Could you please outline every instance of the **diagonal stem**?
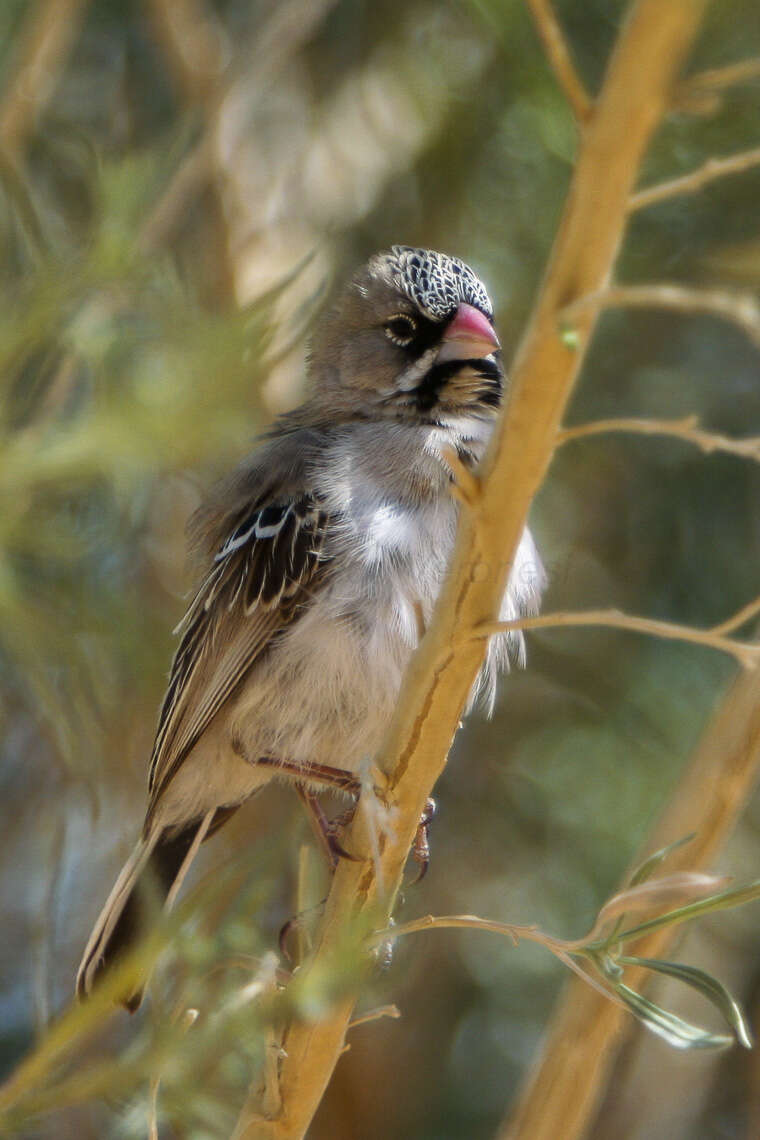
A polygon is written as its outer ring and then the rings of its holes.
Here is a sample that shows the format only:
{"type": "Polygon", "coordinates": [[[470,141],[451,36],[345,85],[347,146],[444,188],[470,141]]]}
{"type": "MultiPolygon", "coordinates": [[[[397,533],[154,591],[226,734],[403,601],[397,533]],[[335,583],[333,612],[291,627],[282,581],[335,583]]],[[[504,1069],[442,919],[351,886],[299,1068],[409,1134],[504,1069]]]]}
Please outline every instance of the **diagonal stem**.
{"type": "Polygon", "coordinates": [[[541,41],[550,64],[579,124],[584,124],[592,114],[593,104],[577,71],[561,26],[555,14],[550,0],[527,0],[541,41]]]}
{"type": "Polygon", "coordinates": [[[753,642],[740,642],[725,635],[760,614],[760,599],[756,599],[722,622],[713,627],[706,629],[629,614],[613,609],[572,612],[558,612],[520,618],[507,621],[485,622],[475,628],[470,636],[483,638],[519,630],[565,627],[598,627],[623,629],[671,640],[678,640],[706,646],[733,656],[746,668],[754,668],[760,660],[760,644],[753,642]]]}

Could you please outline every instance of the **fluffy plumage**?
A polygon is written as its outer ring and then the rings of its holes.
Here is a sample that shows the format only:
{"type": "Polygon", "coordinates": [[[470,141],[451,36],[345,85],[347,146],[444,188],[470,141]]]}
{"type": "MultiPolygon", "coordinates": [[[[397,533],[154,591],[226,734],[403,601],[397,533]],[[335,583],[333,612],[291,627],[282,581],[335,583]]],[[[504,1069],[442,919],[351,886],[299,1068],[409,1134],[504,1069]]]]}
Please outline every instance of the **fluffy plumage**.
{"type": "MultiPolygon", "coordinates": [[[[318,766],[356,773],[379,746],[401,688],[404,670],[432,613],[453,549],[458,513],[444,452],[452,446],[470,466],[480,459],[502,396],[503,374],[490,301],[482,283],[465,263],[431,251],[395,247],[372,258],[348,285],[314,334],[308,398],[299,409],[281,418],[243,467],[213,492],[193,523],[208,569],[179,629],[180,639],[160,717],[150,769],[148,810],[142,836],[107,902],[87,945],[76,985],[81,996],[89,992],[103,968],[132,942],[141,929],[140,898],[144,882],[172,900],[198,843],[277,774],[319,790],[318,766]]],[[[537,609],[544,574],[531,537],[525,530],[501,609],[504,619],[537,609]]],[[[492,703],[498,672],[525,655],[521,636],[493,638],[476,689],[492,703]]],[[[141,994],[124,994],[124,1003],[134,1009],[141,994]]]]}

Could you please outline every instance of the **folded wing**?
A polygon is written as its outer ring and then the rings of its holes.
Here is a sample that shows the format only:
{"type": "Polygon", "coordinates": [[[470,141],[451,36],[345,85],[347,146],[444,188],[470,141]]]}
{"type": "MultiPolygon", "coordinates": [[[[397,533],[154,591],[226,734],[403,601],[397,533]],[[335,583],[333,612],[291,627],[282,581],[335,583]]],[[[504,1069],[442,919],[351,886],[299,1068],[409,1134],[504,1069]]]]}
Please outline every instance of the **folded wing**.
{"type": "Polygon", "coordinates": [[[160,714],[149,774],[150,805],[146,822],[147,830],[159,796],[211,721],[280,631],[296,620],[302,605],[325,578],[330,564],[323,554],[328,517],[313,496],[305,494],[281,500],[261,502],[239,519],[221,547],[177,631],[182,636],[172,664],[169,684],[160,714]]]}

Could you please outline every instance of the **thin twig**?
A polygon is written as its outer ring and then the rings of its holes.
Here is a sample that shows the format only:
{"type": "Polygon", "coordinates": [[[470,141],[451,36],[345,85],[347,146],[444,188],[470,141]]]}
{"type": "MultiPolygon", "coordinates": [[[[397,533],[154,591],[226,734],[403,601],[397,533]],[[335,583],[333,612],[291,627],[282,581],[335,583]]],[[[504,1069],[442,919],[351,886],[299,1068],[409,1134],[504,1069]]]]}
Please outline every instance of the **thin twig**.
{"type": "Polygon", "coordinates": [[[395,1004],[391,1003],[375,1008],[360,1016],[350,1021],[348,1028],[351,1029],[383,1018],[396,1019],[401,1018],[401,1012],[395,1004]]]}
{"type": "Polygon", "coordinates": [[[723,157],[711,157],[695,170],[685,175],[646,187],[633,193],[629,200],[629,213],[675,197],[696,193],[715,180],[734,174],[741,173],[760,165],[760,146],[723,157]]]}
{"type": "Polygon", "coordinates": [[[179,89],[188,104],[207,107],[216,101],[230,54],[229,46],[223,26],[211,8],[202,0],[148,0],[147,7],[154,30],[155,41],[161,46],[179,89]]]}
{"type": "Polygon", "coordinates": [[[149,1082],[148,1105],[148,1140],[159,1140],[158,1119],[158,1100],[160,1088],[160,1077],[154,1075],[149,1082]]]}
{"type": "Polygon", "coordinates": [[[522,941],[529,941],[544,947],[583,981],[607,999],[625,1009],[625,1005],[611,987],[605,985],[572,955],[584,946],[586,939],[566,941],[547,934],[534,925],[507,924],[470,915],[455,915],[439,916],[427,915],[373,934],[371,942],[375,944],[404,935],[434,929],[475,929],[498,934],[509,938],[515,947],[522,941]]]}
{"type": "Polygon", "coordinates": [[[50,1022],[51,990],[50,966],[53,948],[56,944],[56,905],[60,891],[60,882],[64,869],[63,854],[66,838],[66,820],[59,815],[53,815],[45,828],[51,832],[51,848],[45,864],[50,869],[47,876],[38,918],[35,922],[35,944],[32,948],[34,960],[34,974],[35,1022],[38,1033],[41,1037],[50,1022]]]}
{"type": "Polygon", "coordinates": [[[743,331],[756,347],[760,348],[760,306],[752,294],[716,289],[701,289],[666,282],[631,286],[614,285],[581,297],[564,308],[560,314],[560,323],[572,325],[576,319],[590,309],[615,308],[659,308],[686,314],[707,314],[733,323],[743,331]]]}
{"type": "Polygon", "coordinates": [[[754,668],[760,661],[760,643],[742,642],[724,636],[760,613],[760,597],[722,623],[707,629],[700,629],[692,626],[653,619],[637,615],[629,615],[615,609],[592,610],[579,612],[559,612],[519,618],[515,620],[483,623],[473,629],[472,636],[480,638],[520,630],[563,627],[601,627],[628,630],[666,639],[684,641],[705,646],[732,655],[744,668],[754,668]]]}
{"type": "Polygon", "coordinates": [[[169,180],[160,197],[151,210],[138,233],[139,246],[144,253],[155,251],[166,244],[179,220],[187,215],[194,199],[199,195],[213,175],[214,161],[213,135],[206,131],[200,140],[184,158],[169,180]]]}
{"type": "Polygon", "coordinates": [[[229,220],[224,199],[228,171],[218,146],[218,131],[223,100],[229,89],[228,65],[229,49],[223,26],[206,0],[147,0],[147,7],[156,43],[162,50],[179,97],[187,106],[200,111],[204,121],[204,136],[171,181],[170,194],[153,210],[140,238],[143,250],[159,244],[190,195],[202,189],[210,191],[203,221],[208,234],[203,244],[207,250],[203,278],[207,298],[214,304],[234,300],[236,293],[237,267],[232,253],[229,220]]]}
{"type": "Polygon", "coordinates": [[[562,429],[557,437],[558,446],[570,441],[605,433],[628,433],[648,435],[663,435],[677,438],[697,446],[706,454],[717,452],[730,454],[760,462],[760,436],[736,439],[701,429],[697,416],[691,415],[683,418],[670,420],[643,418],[616,418],[604,419],[562,429]]]}
{"type": "Polygon", "coordinates": [[[44,0],[31,7],[20,37],[20,48],[14,65],[9,72],[4,95],[0,104],[0,145],[9,157],[18,155],[32,131],[41,111],[53,93],[58,76],[63,67],[77,34],[87,0],[44,0]]]}
{"type": "MultiPolygon", "coordinates": [[[[218,869],[198,885],[186,899],[180,902],[172,913],[155,926],[142,942],[117,962],[88,1001],[71,1003],[52,1024],[38,1046],[21,1060],[0,1086],[0,1135],[6,1135],[8,1120],[19,1103],[36,1097],[42,1088],[58,1108],[62,1102],[57,1100],[56,1089],[75,1085],[82,1075],[78,1073],[56,1086],[55,1074],[64,1059],[102,1028],[107,1019],[112,1016],[119,998],[150,972],[158,957],[189,916],[207,909],[231,881],[240,882],[240,875],[230,867],[220,874],[218,869]]],[[[86,1087],[90,1078],[100,1094],[101,1088],[113,1087],[106,1078],[102,1083],[94,1069],[84,1077],[82,1099],[88,1099],[91,1094],[86,1087]]],[[[156,1047],[154,1071],[163,1052],[172,1043],[163,1037],[156,1047]]],[[[139,1059],[130,1071],[144,1075],[139,1059]]],[[[128,1069],[121,1063],[126,1083],[128,1069]]],[[[101,1066],[97,1071],[103,1073],[108,1066],[101,1066]]],[[[185,1021],[180,1028],[188,1027],[185,1021]]]]}
{"type": "Polygon", "coordinates": [[[731,64],[702,71],[686,78],[676,87],[675,96],[675,101],[679,102],[693,93],[714,92],[760,77],[760,57],[752,57],[731,64]]]}
{"type": "Polygon", "coordinates": [[[470,914],[436,916],[430,914],[374,932],[368,941],[370,945],[377,945],[409,934],[432,929],[477,929],[507,936],[515,947],[522,941],[532,941],[548,946],[565,946],[563,941],[544,934],[534,925],[511,924],[485,919],[470,914]]]}
{"type": "Polygon", "coordinates": [[[527,0],[539,35],[549,62],[578,122],[583,125],[592,114],[593,104],[576,69],[561,26],[553,10],[550,0],[527,0]]]}
{"type": "MultiPolygon", "coordinates": [[[[144,249],[154,249],[166,243],[172,231],[187,212],[190,203],[203,191],[215,175],[217,113],[241,79],[245,79],[249,100],[263,93],[267,86],[276,82],[278,76],[326,17],[337,0],[285,0],[273,7],[266,22],[257,31],[256,40],[239,53],[223,71],[219,70],[217,87],[214,91],[207,82],[214,75],[213,67],[207,67],[205,73],[207,85],[203,89],[206,99],[205,112],[207,121],[199,140],[183,160],[152,210],[140,233],[140,243],[144,249]]],[[[166,6],[166,0],[150,0],[156,10],[166,6]]],[[[166,30],[166,16],[160,15],[160,26],[166,30]]],[[[193,86],[193,76],[186,76],[186,84],[193,86]]],[[[209,25],[211,35],[217,25],[215,21],[209,25]]],[[[206,20],[214,19],[206,12],[206,20]]]]}
{"type": "Polygon", "coordinates": [[[721,635],[734,631],[750,620],[760,612],[760,598],[748,604],[738,611],[732,616],[723,622],[711,627],[711,633],[721,635]]]}

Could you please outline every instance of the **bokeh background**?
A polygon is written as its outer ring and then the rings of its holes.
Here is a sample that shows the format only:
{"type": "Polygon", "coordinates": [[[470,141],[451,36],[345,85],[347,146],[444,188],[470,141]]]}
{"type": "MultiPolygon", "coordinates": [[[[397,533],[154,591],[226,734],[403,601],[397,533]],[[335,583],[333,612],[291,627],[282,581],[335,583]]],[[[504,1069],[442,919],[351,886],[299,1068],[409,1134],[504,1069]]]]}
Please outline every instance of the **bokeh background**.
{"type": "MultiPolygon", "coordinates": [[[[71,999],[72,978],[86,935],[142,820],[146,760],[178,623],[193,575],[185,554],[184,523],[212,478],[230,467],[274,414],[299,402],[309,330],[333,284],[374,251],[397,241],[440,248],[472,263],[490,287],[507,356],[516,344],[540,279],[569,180],[577,140],[571,115],[546,64],[525,5],[517,0],[375,0],[1,0],[0,12],[0,780],[2,784],[0,1062],[8,1072],[71,999]]],[[[506,679],[492,720],[475,713],[459,736],[437,794],[432,866],[424,883],[406,890],[400,915],[469,912],[579,937],[616,884],[675,786],[705,723],[735,674],[733,661],[708,650],[610,631],[553,631],[529,636],[529,668],[506,679]]],[[[364,1008],[395,1002],[403,1016],[358,1026],[312,1129],[313,1140],[474,1140],[493,1136],[539,1046],[544,1025],[565,978],[545,951],[467,931],[418,935],[398,945],[391,968],[373,980],[364,1008]]],[[[660,438],[612,436],[571,443],[557,454],[531,520],[551,576],[547,608],[607,606],[708,626],[758,594],[760,469],[751,463],[660,438]]],[[[145,1136],[148,1058],[176,971],[220,979],[199,990],[200,1019],[173,1054],[160,1102],[161,1135],[202,1139],[227,1135],[260,1049],[260,1025],[213,1019],[213,1002],[227,1002],[297,908],[309,831],[295,797],[282,788],[249,808],[205,850],[198,875],[219,877],[218,913],[188,924],[149,1011],[111,1021],[97,1042],[97,1059],[114,1058],[112,1080],[86,1096],[58,1097],[17,1125],[28,1138],[145,1136]]],[[[700,416],[707,427],[732,435],[760,434],[758,350],[732,325],[705,317],[628,310],[604,315],[567,422],[622,415],[700,416]]],[[[760,1134],[760,1067],[754,1054],[683,1055],[640,1030],[627,1046],[592,1134],[595,1140],[747,1140],[760,1134]]],[[[755,289],[760,265],[760,172],[748,172],[634,216],[618,268],[624,282],[664,280],[755,289]]],[[[760,79],[675,108],[660,130],[642,173],[644,183],[690,170],[709,157],[760,144],[760,79]]],[[[760,1025],[757,907],[703,921],[682,940],[678,955],[729,982],[760,1025]]],[[[715,0],[688,70],[696,72],[760,54],[760,10],[752,0],[715,0]]],[[[585,81],[596,90],[625,6],[617,0],[557,3],[585,81]]],[[[752,799],[717,869],[751,879],[760,853],[760,803],[752,799]]]]}

